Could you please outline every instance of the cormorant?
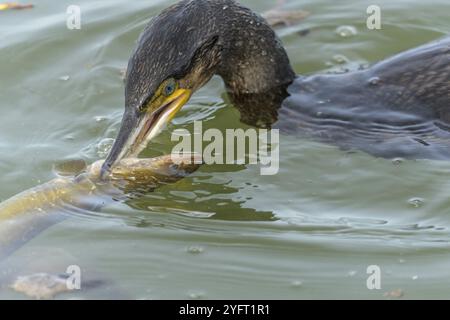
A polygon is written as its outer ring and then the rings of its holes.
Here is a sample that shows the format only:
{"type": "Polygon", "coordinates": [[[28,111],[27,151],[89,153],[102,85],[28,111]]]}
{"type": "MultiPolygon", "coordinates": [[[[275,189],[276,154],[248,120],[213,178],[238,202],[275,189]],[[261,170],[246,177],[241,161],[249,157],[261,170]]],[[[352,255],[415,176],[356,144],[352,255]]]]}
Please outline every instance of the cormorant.
{"type": "Polygon", "coordinates": [[[344,149],[359,149],[376,156],[393,157],[450,159],[450,37],[402,53],[362,70],[340,74],[321,74],[296,77],[280,39],[262,17],[233,0],[182,0],[151,20],[140,36],[127,68],[125,96],[125,110],[119,134],[103,168],[104,173],[124,157],[137,156],[160,128],[172,118],[189,99],[194,92],[205,84],[216,74],[222,77],[229,97],[241,114],[241,121],[259,127],[274,127],[289,134],[294,134],[336,145],[344,149]]]}

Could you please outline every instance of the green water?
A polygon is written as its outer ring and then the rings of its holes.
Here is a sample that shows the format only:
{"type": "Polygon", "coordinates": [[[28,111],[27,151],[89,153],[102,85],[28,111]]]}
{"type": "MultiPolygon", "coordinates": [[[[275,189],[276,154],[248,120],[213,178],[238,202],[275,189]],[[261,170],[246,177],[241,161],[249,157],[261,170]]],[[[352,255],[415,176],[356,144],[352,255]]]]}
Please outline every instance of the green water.
{"type": "MultiPolygon", "coordinates": [[[[177,184],[164,187],[140,199],[108,206],[99,213],[70,210],[66,213],[70,218],[40,234],[9,258],[9,266],[23,272],[64,272],[68,265],[78,264],[86,278],[101,279],[105,284],[94,289],[64,294],[59,298],[101,298],[174,299],[261,298],[290,299],[313,298],[354,298],[383,299],[386,292],[401,288],[405,298],[450,298],[450,161],[395,161],[375,158],[362,153],[347,153],[334,147],[282,135],[280,173],[275,176],[260,176],[258,166],[208,166],[177,184]],[[381,290],[368,290],[366,269],[370,264],[381,267],[381,290]]],[[[37,0],[32,10],[0,12],[0,200],[53,178],[53,164],[61,160],[82,158],[90,162],[105,157],[105,151],[117,134],[123,109],[123,82],[119,71],[125,67],[138,35],[150,17],[156,14],[173,1],[93,1],[77,0],[82,9],[82,30],[67,30],[66,9],[73,1],[37,0]]],[[[371,31],[366,28],[366,8],[372,1],[291,0],[284,8],[308,10],[312,14],[300,24],[278,30],[297,73],[305,74],[330,69],[355,68],[438,38],[450,32],[449,0],[418,1],[376,1],[382,10],[382,30],[371,31]],[[335,33],[336,27],[352,25],[358,32],[354,36],[342,37],[335,33]],[[342,65],[337,55],[347,57],[347,62],[342,65]],[[298,34],[304,29],[311,30],[305,37],[298,34]]],[[[192,120],[203,120],[205,127],[225,129],[241,127],[238,112],[229,105],[220,78],[215,78],[197,93],[169,126],[144,153],[146,157],[170,153],[174,143],[170,141],[170,133],[176,128],[191,128],[192,120]]],[[[276,5],[273,0],[241,1],[260,13],[276,5]]],[[[24,298],[11,290],[1,289],[0,298],[24,298]]]]}

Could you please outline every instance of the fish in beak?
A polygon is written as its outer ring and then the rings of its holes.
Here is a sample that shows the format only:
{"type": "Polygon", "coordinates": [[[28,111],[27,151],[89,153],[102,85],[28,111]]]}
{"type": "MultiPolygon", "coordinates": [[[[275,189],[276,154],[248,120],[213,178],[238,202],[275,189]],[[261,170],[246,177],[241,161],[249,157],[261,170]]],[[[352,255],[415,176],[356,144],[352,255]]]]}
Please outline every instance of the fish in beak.
{"type": "Polygon", "coordinates": [[[126,108],[118,136],[110,152],[101,169],[101,177],[104,177],[110,173],[112,168],[121,160],[125,158],[136,158],[145,148],[150,140],[156,136],[185,104],[190,99],[192,91],[188,89],[179,88],[172,94],[161,99],[157,99],[152,105],[143,111],[133,108],[126,108]]]}

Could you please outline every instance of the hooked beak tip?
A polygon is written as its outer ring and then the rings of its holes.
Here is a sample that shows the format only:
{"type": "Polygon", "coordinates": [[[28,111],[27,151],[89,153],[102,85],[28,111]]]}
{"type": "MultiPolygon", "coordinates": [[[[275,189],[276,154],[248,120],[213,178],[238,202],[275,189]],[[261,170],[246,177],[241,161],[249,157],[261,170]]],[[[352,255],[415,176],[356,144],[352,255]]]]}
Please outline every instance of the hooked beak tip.
{"type": "Polygon", "coordinates": [[[122,124],[117,138],[107,158],[102,166],[100,173],[100,178],[104,179],[110,174],[113,167],[125,157],[137,157],[141,151],[145,148],[147,144],[159,131],[162,126],[170,121],[172,118],[189,99],[191,95],[191,90],[185,89],[178,89],[173,95],[165,100],[159,108],[152,112],[139,115],[129,109],[126,110],[122,120],[122,124]]]}

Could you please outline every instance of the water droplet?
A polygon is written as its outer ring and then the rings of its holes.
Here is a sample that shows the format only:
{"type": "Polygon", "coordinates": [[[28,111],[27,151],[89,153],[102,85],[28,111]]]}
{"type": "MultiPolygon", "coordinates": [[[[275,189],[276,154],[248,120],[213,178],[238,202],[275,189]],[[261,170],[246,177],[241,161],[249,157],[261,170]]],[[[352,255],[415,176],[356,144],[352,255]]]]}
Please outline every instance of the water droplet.
{"type": "Polygon", "coordinates": [[[417,280],[419,278],[418,275],[414,275],[412,278],[412,280],[417,280]]]}
{"type": "Polygon", "coordinates": [[[67,81],[71,78],[70,77],[69,75],[66,75],[59,77],[59,80],[63,81],[67,81]]]}
{"type": "Polygon", "coordinates": [[[357,35],[357,30],[354,26],[344,25],[343,26],[339,26],[335,31],[339,36],[344,37],[349,37],[357,35]]]}
{"type": "Polygon", "coordinates": [[[223,5],[223,10],[229,9],[228,8],[228,6],[226,4],[224,7],[223,5]]]}
{"type": "Polygon", "coordinates": [[[191,254],[200,254],[204,252],[204,248],[199,246],[192,246],[188,247],[186,251],[191,254]]]}
{"type": "Polygon", "coordinates": [[[378,85],[380,83],[381,79],[378,77],[373,77],[369,79],[369,84],[372,85],[378,85]]]}
{"type": "Polygon", "coordinates": [[[424,199],[420,198],[412,198],[408,200],[408,202],[411,206],[415,208],[419,208],[423,206],[425,201],[424,199]]]}
{"type": "Polygon", "coordinates": [[[401,264],[404,264],[406,261],[404,259],[400,259],[397,261],[401,264]]]}
{"type": "Polygon", "coordinates": [[[266,56],[267,54],[267,53],[264,49],[261,53],[262,56],[266,56]]]}

